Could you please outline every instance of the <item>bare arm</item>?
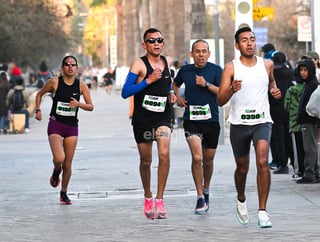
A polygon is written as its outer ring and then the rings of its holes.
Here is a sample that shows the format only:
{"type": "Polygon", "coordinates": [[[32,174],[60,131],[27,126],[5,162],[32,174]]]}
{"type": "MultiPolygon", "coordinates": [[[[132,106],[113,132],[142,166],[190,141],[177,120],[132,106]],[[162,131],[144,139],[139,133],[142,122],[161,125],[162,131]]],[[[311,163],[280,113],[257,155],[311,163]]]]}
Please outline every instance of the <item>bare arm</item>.
{"type": "Polygon", "coordinates": [[[178,106],[183,107],[185,107],[187,104],[186,100],[180,95],[180,89],[179,85],[178,87],[174,81],[172,85],[174,91],[176,95],[176,99],[178,106]]]}
{"type": "Polygon", "coordinates": [[[233,64],[234,63],[230,62],[226,64],[222,73],[220,86],[217,97],[217,104],[220,106],[222,106],[226,104],[232,96],[235,91],[236,91],[232,85],[234,76],[234,69],[233,64]]]}
{"type": "Polygon", "coordinates": [[[72,99],[70,102],[70,106],[78,107],[84,110],[88,111],[92,111],[94,108],[90,94],[90,91],[88,87],[85,82],[81,81],[80,82],[80,92],[83,96],[85,103],[79,101],[73,98],[70,99],[72,99]]]}

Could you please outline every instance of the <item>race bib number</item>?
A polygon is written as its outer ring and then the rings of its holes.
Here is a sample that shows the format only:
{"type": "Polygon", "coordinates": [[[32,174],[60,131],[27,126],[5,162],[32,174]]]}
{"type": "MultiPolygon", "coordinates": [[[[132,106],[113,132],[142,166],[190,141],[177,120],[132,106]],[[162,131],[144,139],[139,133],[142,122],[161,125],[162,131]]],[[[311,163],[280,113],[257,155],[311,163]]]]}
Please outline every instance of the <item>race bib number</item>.
{"type": "Polygon", "coordinates": [[[264,112],[260,110],[250,109],[245,109],[240,111],[242,112],[240,113],[241,117],[240,117],[243,122],[248,123],[257,123],[257,121],[263,120],[265,118],[265,114],[264,112]]]}
{"type": "Polygon", "coordinates": [[[154,112],[164,112],[165,110],[166,105],[167,97],[163,97],[150,95],[145,95],[144,98],[142,106],[147,110],[154,112]]]}
{"type": "Polygon", "coordinates": [[[57,103],[56,112],[58,115],[65,116],[76,116],[76,108],[74,107],[70,107],[70,103],[66,102],[64,102],[58,101],[57,103]]]}
{"type": "Polygon", "coordinates": [[[207,104],[203,106],[195,105],[190,105],[190,120],[206,120],[211,118],[211,112],[209,104],[207,104]]]}

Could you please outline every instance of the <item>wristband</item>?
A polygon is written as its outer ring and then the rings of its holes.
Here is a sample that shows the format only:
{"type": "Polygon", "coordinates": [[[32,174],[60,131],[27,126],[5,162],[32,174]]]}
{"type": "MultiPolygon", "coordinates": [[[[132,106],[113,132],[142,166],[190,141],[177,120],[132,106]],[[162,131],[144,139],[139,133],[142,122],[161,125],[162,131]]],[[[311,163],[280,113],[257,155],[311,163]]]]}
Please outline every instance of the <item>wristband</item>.
{"type": "Polygon", "coordinates": [[[40,109],[36,109],[35,113],[38,114],[36,113],[41,112],[41,110],[40,109]]]}

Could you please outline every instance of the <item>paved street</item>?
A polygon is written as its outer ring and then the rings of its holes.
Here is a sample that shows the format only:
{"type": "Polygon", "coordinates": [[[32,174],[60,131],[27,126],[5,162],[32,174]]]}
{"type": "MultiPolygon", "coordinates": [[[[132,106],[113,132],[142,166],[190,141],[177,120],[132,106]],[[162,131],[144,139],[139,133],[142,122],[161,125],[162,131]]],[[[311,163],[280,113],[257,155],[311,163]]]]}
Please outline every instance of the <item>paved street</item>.
{"type": "MultiPolygon", "coordinates": [[[[149,221],[143,215],[143,192],[138,169],[139,159],[128,115],[129,104],[115,90],[110,96],[101,89],[92,92],[95,108],[93,112],[79,111],[79,140],[73,164],[73,173],[68,192],[73,202],[71,206],[59,205],[59,188],[54,189],[48,184],[52,169],[52,158],[47,140],[46,129],[51,100],[48,96],[43,100],[42,109],[44,119],[41,123],[32,118],[29,134],[16,134],[0,135],[0,242],[37,241],[62,241],[83,242],[118,241],[309,241],[320,241],[320,184],[304,185],[295,183],[292,177],[292,168],[289,175],[273,175],[268,207],[274,228],[260,229],[257,224],[257,207],[256,170],[253,153],[247,184],[247,202],[251,221],[245,226],[239,224],[235,215],[235,206],[236,196],[233,179],[234,163],[226,127],[225,143],[218,147],[215,162],[215,169],[210,194],[211,201],[209,213],[202,216],[194,214],[196,195],[191,173],[191,160],[182,129],[174,129],[171,146],[171,164],[165,197],[168,219],[149,221]]],[[[156,178],[157,164],[156,149],[154,144],[154,159],[152,168],[152,186],[156,194],[156,178]]]]}

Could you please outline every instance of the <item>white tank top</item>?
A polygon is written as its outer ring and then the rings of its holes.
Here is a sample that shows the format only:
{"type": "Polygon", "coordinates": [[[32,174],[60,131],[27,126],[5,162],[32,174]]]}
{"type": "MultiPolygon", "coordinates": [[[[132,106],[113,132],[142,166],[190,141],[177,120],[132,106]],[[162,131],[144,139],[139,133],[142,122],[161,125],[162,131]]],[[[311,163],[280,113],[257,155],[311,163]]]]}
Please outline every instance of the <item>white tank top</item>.
{"type": "Polygon", "coordinates": [[[242,80],[241,89],[235,93],[233,95],[230,100],[231,102],[230,111],[228,119],[228,122],[235,125],[254,125],[269,122],[273,122],[270,115],[270,110],[268,96],[269,77],[264,64],[263,58],[256,56],[258,62],[253,66],[249,67],[242,64],[239,58],[233,60],[234,70],[234,80],[242,80]]]}

